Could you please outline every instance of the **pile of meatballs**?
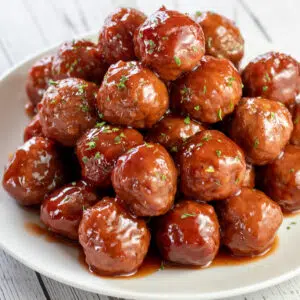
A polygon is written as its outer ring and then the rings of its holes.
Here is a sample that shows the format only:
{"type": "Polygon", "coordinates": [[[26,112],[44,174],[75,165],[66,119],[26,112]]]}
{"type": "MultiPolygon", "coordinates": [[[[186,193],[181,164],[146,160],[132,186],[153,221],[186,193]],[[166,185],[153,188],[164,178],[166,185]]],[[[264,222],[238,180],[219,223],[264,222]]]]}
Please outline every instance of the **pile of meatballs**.
{"type": "Polygon", "coordinates": [[[250,256],[261,255],[269,250],[283,219],[283,212],[294,212],[300,209],[300,108],[297,101],[300,85],[299,65],[295,59],[283,53],[271,52],[255,58],[241,71],[240,64],[244,51],[244,40],[235,24],[224,16],[211,12],[196,12],[191,16],[163,7],[148,17],[136,9],[120,8],[107,17],[99,35],[98,45],[84,39],[63,43],[54,55],[45,57],[34,64],[28,74],[26,90],[31,103],[36,107],[36,115],[25,129],[24,136],[25,143],[17,149],[7,166],[3,178],[3,186],[9,194],[24,206],[40,206],[40,218],[47,228],[55,233],[79,242],[84,251],[86,262],[92,271],[102,275],[126,275],[135,273],[142,264],[151,243],[157,247],[163,260],[178,264],[208,266],[216,256],[221,244],[235,256],[250,256]]]}

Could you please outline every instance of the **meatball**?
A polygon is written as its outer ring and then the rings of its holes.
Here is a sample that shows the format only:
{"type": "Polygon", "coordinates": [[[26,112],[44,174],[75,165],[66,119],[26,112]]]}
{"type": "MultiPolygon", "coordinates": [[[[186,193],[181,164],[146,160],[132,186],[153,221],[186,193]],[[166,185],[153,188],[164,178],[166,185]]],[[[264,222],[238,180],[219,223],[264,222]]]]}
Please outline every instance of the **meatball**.
{"type": "Polygon", "coordinates": [[[247,163],[246,165],[246,169],[245,176],[242,182],[242,186],[245,187],[254,188],[255,186],[255,170],[252,164],[247,163]]]}
{"type": "Polygon", "coordinates": [[[105,19],[103,28],[101,29],[99,37],[99,47],[103,54],[105,61],[110,64],[116,63],[120,60],[127,61],[134,60],[136,56],[134,52],[133,35],[138,26],[142,24],[145,21],[146,17],[143,13],[136,9],[132,8],[119,8],[111,14],[105,19]]]}
{"type": "Polygon", "coordinates": [[[51,56],[46,56],[37,61],[31,68],[28,73],[26,84],[26,91],[29,98],[31,102],[34,106],[38,104],[42,99],[44,93],[48,87],[48,82],[52,77],[52,63],[53,57],[51,56]]]}
{"type": "Polygon", "coordinates": [[[300,146],[300,104],[296,104],[294,108],[293,109],[293,123],[294,125],[293,130],[290,141],[291,144],[298,145],[300,146]]]}
{"type": "Polygon", "coordinates": [[[286,108],[280,103],[262,98],[243,98],[239,104],[235,112],[230,129],[230,137],[245,151],[248,161],[256,165],[263,165],[269,163],[276,158],[288,142],[292,133],[293,127],[291,116],[287,108],[286,108]]]}
{"type": "Polygon", "coordinates": [[[113,171],[111,177],[113,186],[117,196],[125,202],[133,213],[138,216],[156,216],[166,213],[173,205],[177,184],[177,172],[173,160],[165,149],[160,144],[146,143],[130,150],[125,154],[119,158],[113,171]]]}
{"type": "Polygon", "coordinates": [[[111,182],[110,178],[111,172],[115,165],[118,158],[128,150],[138,145],[143,143],[143,136],[136,130],[128,128],[121,128],[103,124],[104,123],[97,123],[97,128],[90,129],[78,140],[76,149],[77,155],[81,165],[82,173],[83,178],[84,178],[94,185],[99,186],[108,186],[111,182]]]}
{"type": "Polygon", "coordinates": [[[128,213],[118,202],[111,198],[106,197],[94,206],[84,211],[82,220],[79,227],[79,241],[84,250],[86,258],[86,262],[92,270],[102,275],[120,275],[134,273],[142,263],[148,251],[150,240],[150,233],[144,220],[135,218],[128,213]]]}
{"type": "Polygon", "coordinates": [[[168,108],[169,102],[168,92],[165,85],[153,72],[146,68],[139,62],[132,61],[128,62],[119,61],[118,63],[111,65],[99,90],[97,99],[98,109],[102,114],[105,121],[116,124],[131,126],[137,128],[145,128],[150,127],[156,123],[164,114],[168,108]]]}
{"type": "Polygon", "coordinates": [[[79,40],[77,41],[66,42],[61,45],[56,54],[53,58],[52,67],[52,72],[54,80],[59,80],[67,78],[72,77],[80,78],[88,81],[92,81],[100,84],[106,71],[108,66],[104,62],[101,51],[97,48],[95,44],[89,41],[85,40],[79,40]]]}
{"type": "Polygon", "coordinates": [[[43,136],[42,129],[40,122],[39,114],[38,114],[34,116],[34,117],[30,122],[25,128],[23,137],[24,141],[25,142],[35,136],[43,136]]]}
{"type": "Polygon", "coordinates": [[[176,206],[165,215],[160,217],[158,221],[158,229],[156,233],[156,243],[163,258],[163,259],[182,264],[205,266],[209,265],[215,257],[218,251],[220,243],[219,225],[217,217],[213,207],[207,204],[194,202],[195,201],[184,200],[175,205],[176,206]]]}
{"type": "Polygon", "coordinates": [[[247,65],[242,73],[242,77],[244,85],[244,96],[253,97],[261,96],[265,98],[278,101],[288,106],[294,104],[298,91],[299,70],[297,61],[289,56],[281,53],[273,52],[269,52],[256,58],[247,65]]]}
{"type": "Polygon", "coordinates": [[[246,164],[243,152],[238,146],[221,132],[214,130],[204,130],[191,137],[183,146],[179,154],[179,161],[181,173],[181,180],[180,184],[181,190],[185,196],[204,201],[218,200],[225,199],[239,191],[245,175],[246,168],[246,164]]]}
{"type": "Polygon", "coordinates": [[[273,201],[262,192],[248,188],[242,188],[241,193],[223,201],[218,202],[216,209],[218,214],[221,230],[221,243],[227,247],[234,255],[241,256],[254,256],[264,253],[269,250],[272,245],[277,232],[282,222],[283,218],[281,210],[278,204],[273,201]]]}
{"type": "Polygon", "coordinates": [[[261,171],[261,177],[262,187],[265,193],[280,205],[283,210],[287,212],[294,212],[300,210],[300,146],[291,145],[287,145],[283,153],[280,154],[278,158],[268,165],[264,167],[261,171]]]}
{"type": "Polygon", "coordinates": [[[198,122],[192,120],[188,117],[185,118],[178,116],[167,115],[150,129],[146,136],[146,140],[155,143],[159,143],[165,147],[169,152],[175,153],[179,150],[181,145],[190,137],[200,131],[204,130],[206,128],[198,122]]]}
{"type": "Polygon", "coordinates": [[[39,105],[39,113],[43,134],[48,137],[59,142],[60,143],[65,146],[74,146],[78,138],[88,129],[95,125],[97,118],[95,106],[97,91],[98,90],[96,85],[77,78],[69,78],[63,80],[54,82],[45,93],[42,101],[39,105]]]}
{"type": "Polygon", "coordinates": [[[43,137],[33,137],[22,146],[17,149],[5,170],[2,183],[5,190],[22,205],[29,205],[40,204],[43,200],[45,195],[60,187],[64,183],[65,177],[62,163],[59,157],[59,155],[53,142],[43,137]]]}
{"type": "Polygon", "coordinates": [[[97,201],[97,196],[87,184],[86,182],[82,181],[73,182],[55,191],[44,200],[41,206],[40,218],[43,223],[53,232],[74,240],[78,240],[78,229],[84,210],[94,205],[97,201]]]}
{"type": "Polygon", "coordinates": [[[157,72],[162,79],[167,80],[174,80],[180,76],[183,72],[191,71],[197,65],[204,54],[205,50],[205,43],[203,31],[199,25],[186,15],[175,11],[168,10],[164,7],[162,7],[148,18],[136,31],[134,37],[134,42],[135,52],[138,58],[145,64],[149,66],[157,72]]]}
{"type": "Polygon", "coordinates": [[[200,24],[203,30],[205,36],[206,44],[205,51],[206,55],[210,55],[215,57],[228,59],[233,62],[235,66],[239,66],[239,64],[244,54],[244,40],[239,30],[232,21],[227,18],[226,17],[213,12],[196,12],[195,17],[195,21],[200,24]]]}
{"type": "Polygon", "coordinates": [[[232,112],[242,96],[242,82],[239,74],[229,60],[225,59],[220,59],[209,56],[202,57],[202,59],[198,67],[175,82],[171,92],[171,103],[174,110],[187,113],[193,118],[202,122],[213,123],[223,120],[224,117],[232,112]]]}

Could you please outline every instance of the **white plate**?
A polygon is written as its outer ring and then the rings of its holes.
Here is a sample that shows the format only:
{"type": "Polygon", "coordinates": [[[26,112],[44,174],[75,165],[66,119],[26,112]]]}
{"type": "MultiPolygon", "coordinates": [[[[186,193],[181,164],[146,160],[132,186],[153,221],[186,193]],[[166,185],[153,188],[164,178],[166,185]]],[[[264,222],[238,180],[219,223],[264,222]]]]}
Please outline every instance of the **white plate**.
{"type": "MultiPolygon", "coordinates": [[[[209,299],[222,298],[258,290],[278,283],[288,279],[300,273],[300,257],[299,253],[300,237],[300,216],[285,219],[279,231],[279,247],[274,254],[251,264],[231,266],[222,266],[199,270],[168,270],[160,271],[146,277],[128,280],[119,280],[103,279],[91,274],[79,264],[77,250],[61,244],[46,242],[43,238],[32,235],[24,229],[24,223],[29,221],[34,222],[39,222],[38,217],[30,212],[19,207],[13,199],[7,195],[1,186],[0,191],[0,245],[8,253],[29,267],[49,277],[78,288],[102,294],[134,299],[209,299]],[[290,230],[285,229],[291,221],[296,221],[298,225],[292,225],[290,230]]],[[[37,58],[47,53],[55,51],[56,46],[22,63],[10,71],[0,79],[0,139],[1,143],[0,154],[1,179],[3,174],[3,167],[7,163],[8,155],[14,151],[18,145],[22,144],[23,129],[29,121],[24,112],[24,106],[26,99],[24,87],[27,71],[37,58]]],[[[289,51],[267,44],[259,45],[248,41],[247,56],[252,58],[270,49],[289,51]]],[[[95,35],[84,35],[91,38],[95,35]]],[[[290,53],[295,55],[297,58],[297,53],[290,53]]]]}

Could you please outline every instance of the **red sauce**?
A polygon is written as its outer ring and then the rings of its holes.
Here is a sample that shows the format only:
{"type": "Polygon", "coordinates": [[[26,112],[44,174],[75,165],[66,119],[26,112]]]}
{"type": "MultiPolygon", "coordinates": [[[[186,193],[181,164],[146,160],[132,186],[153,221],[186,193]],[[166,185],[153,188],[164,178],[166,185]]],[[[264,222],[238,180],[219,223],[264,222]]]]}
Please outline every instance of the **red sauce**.
{"type": "MultiPolygon", "coordinates": [[[[65,239],[57,235],[36,223],[28,222],[24,224],[27,232],[39,237],[43,237],[47,241],[53,243],[60,243],[69,246],[78,248],[79,252],[78,257],[78,261],[83,267],[94,275],[102,278],[115,279],[131,279],[145,277],[158,271],[162,271],[165,269],[204,269],[208,267],[187,266],[174,264],[168,262],[164,262],[159,256],[156,250],[151,249],[147,255],[142,265],[136,273],[125,276],[105,276],[99,275],[92,271],[86,263],[84,252],[78,243],[65,239]]],[[[232,256],[225,248],[221,248],[213,262],[208,268],[223,266],[230,266],[247,264],[261,260],[273,254],[278,249],[279,243],[279,239],[277,235],[275,240],[269,251],[262,255],[253,257],[240,257],[232,256]]]]}
{"type": "Polygon", "coordinates": [[[25,105],[25,112],[31,119],[37,112],[36,107],[30,102],[27,102],[25,105]]]}
{"type": "Polygon", "coordinates": [[[289,218],[293,217],[298,216],[300,215],[300,210],[293,212],[283,212],[283,214],[285,218],[289,218]]]}

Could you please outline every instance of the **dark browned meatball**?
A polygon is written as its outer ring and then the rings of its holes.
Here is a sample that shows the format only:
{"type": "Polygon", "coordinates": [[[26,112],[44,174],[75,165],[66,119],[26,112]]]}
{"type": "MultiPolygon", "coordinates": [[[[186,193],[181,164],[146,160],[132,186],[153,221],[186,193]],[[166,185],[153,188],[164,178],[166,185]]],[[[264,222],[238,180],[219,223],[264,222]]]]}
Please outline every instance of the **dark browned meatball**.
{"type": "Polygon", "coordinates": [[[236,109],[232,122],[230,132],[230,137],[245,151],[248,161],[256,165],[263,165],[269,163],[276,158],[288,142],[290,138],[293,127],[291,116],[287,108],[280,103],[262,98],[243,98],[236,109]]]}
{"type": "Polygon", "coordinates": [[[278,158],[268,165],[264,167],[261,171],[261,179],[262,187],[266,194],[279,204],[284,211],[289,212],[294,212],[300,210],[300,147],[292,145],[287,145],[282,153],[278,157],[278,158]]]}
{"type": "Polygon", "coordinates": [[[265,98],[278,101],[288,106],[295,103],[295,99],[298,93],[298,88],[297,86],[299,78],[299,70],[297,61],[285,54],[274,52],[269,52],[256,58],[247,65],[242,74],[243,83],[245,84],[244,91],[244,96],[254,97],[261,96],[265,98]]]}
{"type": "Polygon", "coordinates": [[[294,108],[293,109],[293,126],[294,124],[293,131],[291,136],[290,143],[291,143],[295,145],[299,145],[300,147],[300,104],[296,104],[294,108]]]}
{"type": "Polygon", "coordinates": [[[158,219],[158,229],[156,233],[156,243],[163,258],[170,261],[181,264],[204,266],[208,266],[214,259],[218,251],[220,243],[219,225],[217,217],[213,207],[207,204],[193,202],[195,201],[184,200],[175,205],[176,206],[166,214],[158,219]]]}
{"type": "Polygon", "coordinates": [[[218,200],[225,199],[239,191],[245,175],[246,167],[245,157],[242,150],[232,141],[221,132],[214,130],[204,130],[191,137],[183,146],[179,154],[179,158],[181,174],[181,180],[180,187],[185,196],[205,201],[218,200]]]}
{"type": "Polygon", "coordinates": [[[159,144],[146,143],[130,150],[125,154],[119,158],[112,173],[112,183],[116,193],[128,206],[133,213],[138,216],[156,216],[166,213],[172,207],[176,191],[177,179],[177,172],[173,160],[165,149],[159,144]]]}
{"type": "Polygon", "coordinates": [[[134,38],[135,53],[143,63],[149,66],[157,72],[162,79],[167,80],[174,80],[179,77],[182,73],[192,70],[198,63],[201,58],[204,54],[205,48],[204,34],[200,26],[186,15],[175,11],[167,10],[164,6],[154,13],[136,30],[134,38]]]}
{"type": "Polygon", "coordinates": [[[52,63],[53,57],[51,56],[46,56],[37,61],[31,68],[28,73],[28,75],[26,83],[26,91],[29,98],[31,102],[34,106],[38,104],[42,99],[44,93],[48,87],[48,82],[52,77],[52,63]]]}
{"type": "Polygon", "coordinates": [[[103,57],[101,51],[97,48],[95,44],[89,41],[85,40],[80,40],[76,41],[66,42],[61,45],[56,54],[54,55],[52,65],[52,69],[53,79],[58,80],[73,77],[80,78],[88,81],[92,81],[100,84],[106,71],[108,67],[104,62],[103,57]]]}
{"type": "Polygon", "coordinates": [[[168,115],[161,120],[152,127],[148,132],[146,136],[146,140],[150,142],[159,143],[165,147],[169,152],[175,153],[179,151],[180,147],[187,139],[195,134],[200,131],[206,128],[200,123],[192,120],[188,117],[184,118],[184,117],[168,115]]]}
{"type": "Polygon", "coordinates": [[[225,245],[234,255],[241,256],[252,256],[261,254],[269,250],[272,245],[277,232],[282,222],[283,218],[281,210],[279,206],[262,192],[247,188],[242,188],[240,193],[224,201],[217,202],[217,209],[221,230],[221,243],[225,245]]]}
{"type": "Polygon", "coordinates": [[[242,96],[242,82],[239,74],[229,60],[215,58],[211,56],[206,56],[201,59],[200,65],[194,70],[178,80],[173,84],[171,96],[171,103],[174,110],[187,113],[193,118],[202,122],[213,123],[223,120],[224,117],[232,112],[242,96]]]}
{"type": "Polygon", "coordinates": [[[220,58],[226,58],[233,62],[237,67],[244,55],[244,40],[239,30],[232,21],[227,18],[226,17],[213,12],[201,12],[197,11],[195,15],[195,21],[200,24],[203,30],[205,36],[206,44],[205,51],[206,49],[206,55],[209,55],[220,58]]]}
{"type": "Polygon", "coordinates": [[[156,123],[164,114],[168,108],[169,102],[168,92],[165,85],[153,72],[146,68],[139,62],[132,61],[128,62],[119,61],[119,62],[111,66],[106,74],[98,93],[97,102],[99,111],[101,112],[105,121],[116,124],[131,126],[137,128],[145,128],[150,127],[156,123]]]}
{"type": "Polygon", "coordinates": [[[118,158],[128,150],[138,145],[143,143],[143,136],[137,131],[133,129],[116,127],[105,125],[102,123],[97,123],[97,128],[90,129],[81,137],[77,143],[77,149],[76,147],[77,156],[80,162],[82,171],[82,176],[92,184],[98,186],[106,186],[112,183],[110,177],[112,169],[113,169],[118,158]]]}
{"type": "Polygon", "coordinates": [[[116,63],[120,60],[127,61],[134,60],[136,56],[134,52],[133,37],[135,30],[146,20],[146,15],[140,11],[136,9],[132,8],[119,8],[116,10],[105,19],[104,24],[100,32],[99,39],[99,47],[103,54],[105,61],[110,64],[116,63]]]}
{"type": "Polygon", "coordinates": [[[86,262],[94,272],[104,275],[116,275],[131,274],[135,272],[142,263],[148,251],[150,240],[150,233],[144,220],[135,218],[128,213],[118,202],[111,198],[106,197],[91,208],[84,211],[82,220],[79,227],[79,240],[84,250],[86,262]]]}
{"type": "Polygon", "coordinates": [[[245,176],[242,182],[242,186],[245,187],[254,188],[255,186],[255,170],[252,164],[247,163],[246,165],[246,169],[245,176]]]}
{"type": "Polygon", "coordinates": [[[45,195],[51,192],[62,185],[65,179],[62,162],[61,162],[59,155],[53,142],[43,137],[33,137],[22,146],[17,149],[5,170],[3,178],[3,186],[8,193],[18,201],[21,205],[29,205],[40,204],[43,200],[45,195]]]}
{"type": "Polygon", "coordinates": [[[96,85],[77,78],[69,78],[63,80],[57,81],[52,84],[45,93],[42,101],[39,105],[39,111],[40,121],[44,135],[66,146],[74,146],[78,138],[88,129],[95,125],[97,118],[95,106],[96,97],[98,89],[96,85]]]}
{"type": "Polygon", "coordinates": [[[76,182],[73,182],[55,191],[44,200],[41,206],[40,219],[47,227],[51,231],[71,239],[78,240],[78,229],[84,210],[95,204],[98,200],[96,195],[90,187],[83,181],[76,182]]]}
{"type": "Polygon", "coordinates": [[[24,142],[25,142],[35,136],[44,136],[42,132],[42,128],[40,122],[39,114],[38,114],[34,116],[34,117],[26,127],[25,127],[23,136],[24,142]]]}

